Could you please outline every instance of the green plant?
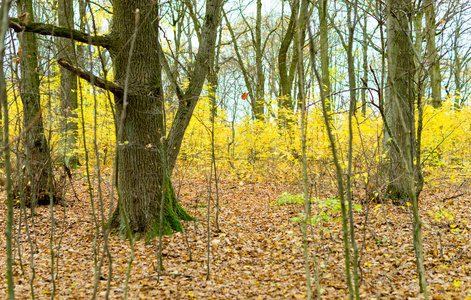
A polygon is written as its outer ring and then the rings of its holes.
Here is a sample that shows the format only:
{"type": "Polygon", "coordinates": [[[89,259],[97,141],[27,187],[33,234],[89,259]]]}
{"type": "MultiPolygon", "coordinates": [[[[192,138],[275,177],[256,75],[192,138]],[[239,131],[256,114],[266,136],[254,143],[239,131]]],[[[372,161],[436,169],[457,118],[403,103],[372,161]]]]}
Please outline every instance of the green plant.
{"type": "MultiPolygon", "coordinates": [[[[329,198],[325,199],[312,198],[311,202],[316,204],[316,206],[318,209],[318,213],[312,216],[308,219],[308,223],[315,224],[328,222],[333,221],[335,222],[340,221],[340,217],[334,216],[340,211],[341,207],[339,198],[334,197],[329,198]]],[[[287,193],[283,193],[277,202],[279,206],[287,204],[304,204],[304,197],[300,194],[296,195],[292,195],[287,193]]],[[[301,213],[296,217],[291,218],[291,221],[295,222],[302,222],[305,213],[301,213]]],[[[362,211],[362,206],[359,204],[354,204],[353,209],[358,212],[362,211]]]]}
{"type": "Polygon", "coordinates": [[[301,194],[294,195],[292,194],[286,193],[282,193],[276,203],[278,206],[282,206],[288,204],[304,204],[304,196],[301,194]]]}

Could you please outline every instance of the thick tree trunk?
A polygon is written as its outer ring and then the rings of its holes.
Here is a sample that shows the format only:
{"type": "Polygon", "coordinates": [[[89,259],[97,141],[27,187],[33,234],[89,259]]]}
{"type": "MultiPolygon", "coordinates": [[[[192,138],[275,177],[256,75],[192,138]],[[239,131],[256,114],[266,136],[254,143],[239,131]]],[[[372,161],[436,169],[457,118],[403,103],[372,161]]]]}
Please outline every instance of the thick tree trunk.
{"type": "MultiPolygon", "coordinates": [[[[19,37],[21,51],[19,64],[21,73],[20,84],[20,94],[23,106],[23,117],[24,127],[34,124],[31,130],[26,133],[26,158],[27,170],[26,179],[31,183],[31,187],[24,190],[25,195],[25,199],[31,199],[32,205],[49,203],[49,193],[52,186],[52,172],[50,150],[44,132],[40,100],[40,96],[36,37],[34,33],[20,32],[19,37]]],[[[18,12],[23,15],[23,21],[26,23],[34,22],[33,17],[33,5],[31,0],[18,0],[18,12]]]]}
{"type": "Polygon", "coordinates": [[[388,0],[388,10],[387,29],[388,89],[387,93],[386,110],[387,122],[396,141],[400,149],[396,149],[392,144],[390,140],[391,137],[385,134],[386,147],[388,151],[389,159],[389,180],[388,193],[391,198],[398,199],[404,199],[408,198],[408,185],[409,179],[407,175],[407,163],[412,168],[415,155],[413,139],[415,133],[414,122],[414,85],[413,87],[415,69],[414,66],[414,58],[412,45],[409,39],[410,31],[410,22],[409,18],[412,11],[412,5],[410,0],[388,0]]]}
{"type": "MultiPolygon", "coordinates": [[[[75,111],[78,107],[77,98],[77,76],[60,66],[60,88],[61,110],[63,119],[61,129],[63,137],[62,152],[61,154],[64,155],[64,162],[66,167],[73,168],[78,164],[78,158],[75,152],[78,133],[78,124],[76,120],[77,114],[75,111]]],[[[74,29],[74,13],[72,0],[58,0],[58,14],[59,26],[74,29]]],[[[74,40],[63,38],[58,38],[58,57],[67,59],[69,61],[76,61],[75,44],[74,40]]]]}
{"type": "Polygon", "coordinates": [[[122,234],[130,233],[134,239],[148,238],[159,234],[159,223],[160,201],[163,189],[165,193],[164,221],[162,231],[165,234],[183,230],[179,220],[193,220],[177,202],[170,179],[165,180],[167,186],[162,186],[164,182],[163,178],[172,172],[183,136],[199,97],[208,69],[207,64],[214,50],[216,31],[221,4],[219,0],[208,1],[205,25],[201,32],[200,50],[197,54],[193,76],[180,104],[167,143],[163,119],[163,95],[161,77],[161,66],[159,54],[158,23],[158,6],[144,0],[114,1],[113,25],[111,35],[114,42],[110,50],[115,72],[115,81],[122,87],[129,86],[127,95],[115,95],[119,133],[117,157],[119,205],[113,216],[111,227],[119,228],[122,234]],[[168,165],[163,165],[162,155],[168,155],[168,165]],[[135,19],[137,9],[139,9],[139,21],[135,19]],[[135,46],[130,53],[130,44],[135,46]],[[168,150],[162,154],[161,148],[168,150]],[[136,36],[132,35],[137,27],[136,36]],[[160,143],[166,143],[163,148],[160,143]],[[169,170],[164,172],[165,166],[169,170]]]}
{"type": "Polygon", "coordinates": [[[119,133],[117,155],[119,206],[114,216],[113,225],[120,228],[122,234],[129,232],[136,239],[144,238],[148,233],[152,232],[153,224],[158,219],[163,179],[162,159],[160,149],[161,138],[165,136],[163,121],[163,111],[160,60],[158,54],[158,23],[153,23],[158,17],[158,6],[143,0],[115,1],[114,8],[112,33],[114,44],[110,52],[113,61],[115,74],[115,81],[124,87],[126,83],[129,88],[127,96],[115,96],[115,101],[117,108],[117,114],[119,133]],[[136,27],[137,29],[134,44],[134,51],[130,53],[130,45],[136,27]]]}

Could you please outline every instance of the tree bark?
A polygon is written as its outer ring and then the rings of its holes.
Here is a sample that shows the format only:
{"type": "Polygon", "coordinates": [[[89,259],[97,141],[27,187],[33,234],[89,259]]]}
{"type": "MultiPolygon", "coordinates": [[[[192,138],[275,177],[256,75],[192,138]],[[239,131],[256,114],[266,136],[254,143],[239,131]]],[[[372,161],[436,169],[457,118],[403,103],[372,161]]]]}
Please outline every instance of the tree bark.
{"type": "MultiPolygon", "coordinates": [[[[288,76],[292,73],[288,71],[293,68],[289,67],[288,54],[289,48],[295,34],[296,24],[296,19],[299,9],[299,0],[293,0],[291,7],[291,14],[288,26],[281,43],[278,55],[278,65],[280,80],[280,103],[279,108],[281,113],[279,113],[279,121],[286,126],[286,112],[292,112],[295,107],[291,98],[291,93],[294,76],[288,76]]],[[[297,61],[296,62],[297,55],[296,50],[293,54],[293,60],[291,64],[292,66],[296,67],[297,61]]]]}
{"type": "Polygon", "coordinates": [[[206,10],[204,23],[201,32],[201,36],[198,53],[196,55],[195,64],[192,72],[190,76],[191,80],[183,96],[184,100],[180,101],[178,109],[170,131],[168,135],[168,153],[169,157],[168,162],[170,174],[172,173],[181,145],[185,131],[188,126],[202,90],[208,71],[208,65],[214,53],[218,26],[220,21],[220,14],[222,7],[222,0],[208,0],[206,4],[206,10]]]}
{"type": "Polygon", "coordinates": [[[140,94],[136,93],[115,96],[118,117],[125,112],[121,130],[122,134],[118,138],[117,160],[118,164],[118,190],[120,197],[119,207],[113,215],[112,226],[119,227],[123,234],[130,232],[134,239],[148,238],[157,234],[161,230],[159,219],[161,192],[164,191],[166,199],[162,232],[166,234],[182,230],[179,220],[193,220],[178,203],[169,177],[164,187],[162,160],[159,143],[166,143],[168,155],[168,175],[173,170],[183,136],[199,97],[208,71],[207,65],[214,50],[217,29],[221,4],[221,0],[209,0],[207,4],[205,22],[201,33],[202,37],[190,83],[179,106],[172,128],[166,141],[163,113],[164,109],[160,62],[158,32],[158,6],[143,0],[114,2],[113,25],[111,35],[114,40],[114,45],[110,50],[115,72],[115,82],[124,87],[128,85],[138,91],[146,91],[140,94]],[[135,38],[134,51],[130,54],[128,42],[135,38]],[[133,18],[137,8],[140,12],[138,24],[133,18]],[[133,36],[136,25],[138,29],[135,37],[133,36]],[[132,66],[128,69],[128,60],[132,66]]]}
{"type": "MultiPolygon", "coordinates": [[[[40,99],[40,84],[38,71],[37,44],[35,33],[19,32],[20,52],[20,94],[23,106],[23,122],[25,128],[35,122],[32,128],[26,134],[26,148],[27,182],[31,182],[31,188],[24,191],[27,199],[32,199],[30,204],[34,207],[37,204],[48,204],[50,199],[49,193],[52,186],[52,171],[50,151],[47,139],[45,138],[40,99]]],[[[26,25],[34,21],[33,14],[33,5],[31,0],[19,0],[17,3],[18,7],[18,11],[23,17],[23,21],[26,25]]]]}
{"type": "Polygon", "coordinates": [[[254,112],[256,119],[260,120],[264,120],[264,106],[265,108],[264,99],[264,88],[265,78],[263,70],[263,60],[261,32],[262,14],[261,15],[262,7],[262,0],[257,0],[257,12],[255,32],[255,44],[256,66],[256,76],[257,80],[255,90],[255,102],[254,104],[255,108],[254,112]]]}
{"type": "Polygon", "coordinates": [[[10,18],[9,27],[18,32],[26,32],[35,33],[43,35],[68,38],[80,42],[97,46],[100,46],[108,49],[112,46],[111,44],[112,40],[107,36],[101,36],[89,35],[81,31],[62,27],[49,24],[39,23],[33,22],[30,17],[27,23],[25,18],[10,18]]]}
{"type": "Polygon", "coordinates": [[[385,133],[386,144],[385,145],[388,152],[389,160],[389,180],[388,193],[391,198],[396,199],[408,199],[408,191],[407,164],[413,165],[414,154],[413,143],[413,135],[415,134],[414,123],[414,85],[413,87],[415,69],[413,49],[409,37],[410,33],[409,18],[412,13],[412,4],[410,0],[389,0],[387,6],[388,11],[387,26],[387,37],[388,85],[386,107],[386,112],[387,122],[396,141],[400,149],[393,147],[389,139],[394,138],[385,133]]]}
{"type": "MultiPolygon", "coordinates": [[[[62,142],[62,153],[64,156],[64,163],[67,168],[75,168],[78,164],[78,157],[75,152],[78,135],[78,124],[76,120],[77,116],[76,110],[78,106],[77,97],[77,76],[73,73],[60,66],[60,92],[62,120],[61,129],[63,137],[62,142]]],[[[59,26],[72,29],[74,28],[74,12],[72,0],[58,0],[58,16],[59,26]]],[[[76,61],[77,56],[75,50],[75,43],[72,39],[59,38],[58,45],[58,57],[65,58],[70,61],[76,61]]]]}
{"type": "Polygon", "coordinates": [[[208,64],[214,52],[222,0],[207,0],[206,13],[198,50],[188,86],[183,95],[170,131],[166,140],[163,114],[164,110],[161,74],[161,51],[158,39],[158,4],[142,0],[118,0],[114,2],[112,29],[108,36],[91,36],[81,31],[39,23],[31,23],[16,19],[11,20],[9,26],[15,30],[68,38],[78,41],[104,47],[109,50],[114,67],[114,82],[103,80],[65,60],[59,60],[59,63],[83,78],[114,93],[117,115],[122,121],[118,125],[121,129],[117,139],[118,143],[117,150],[117,186],[120,200],[111,220],[111,227],[119,228],[122,234],[131,234],[128,238],[138,239],[152,236],[160,231],[159,213],[160,209],[159,204],[162,193],[166,194],[163,229],[164,234],[169,234],[174,231],[183,231],[179,220],[190,220],[194,219],[178,204],[170,179],[180,149],[184,134],[200,96],[208,71],[208,64]],[[165,143],[168,160],[168,169],[166,174],[162,167],[161,142],[165,143]],[[163,187],[165,173],[168,177],[163,187]]]}
{"type": "Polygon", "coordinates": [[[436,47],[435,39],[436,31],[436,26],[435,1],[431,0],[427,0],[424,4],[425,6],[426,28],[425,34],[427,43],[427,55],[430,67],[429,67],[431,90],[432,88],[432,99],[431,103],[434,108],[438,108],[442,106],[441,89],[441,82],[440,65],[439,56],[436,47]]]}

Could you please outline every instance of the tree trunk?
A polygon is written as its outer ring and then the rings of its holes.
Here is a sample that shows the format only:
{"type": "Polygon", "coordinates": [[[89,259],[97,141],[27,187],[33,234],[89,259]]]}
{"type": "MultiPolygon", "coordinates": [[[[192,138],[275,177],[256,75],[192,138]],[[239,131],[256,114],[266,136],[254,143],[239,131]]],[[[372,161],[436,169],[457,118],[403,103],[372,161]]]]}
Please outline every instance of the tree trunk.
{"type": "Polygon", "coordinates": [[[460,110],[464,101],[461,94],[461,89],[463,85],[461,76],[463,64],[462,63],[463,60],[459,51],[461,47],[460,48],[459,42],[461,34],[461,25],[455,29],[454,34],[453,48],[454,60],[453,75],[455,83],[454,106],[454,110],[460,110]]]}
{"type": "MultiPolygon", "coordinates": [[[[63,137],[62,143],[62,153],[64,156],[64,163],[67,168],[75,168],[78,164],[78,158],[75,152],[78,135],[78,124],[76,120],[77,116],[76,110],[78,106],[77,99],[77,76],[60,66],[60,88],[61,110],[63,119],[61,129],[63,137]]],[[[72,0],[58,0],[58,16],[59,26],[74,29],[74,13],[72,0]]],[[[77,61],[75,53],[75,41],[64,38],[58,38],[58,58],[65,58],[69,61],[77,61]]]]}
{"type": "Polygon", "coordinates": [[[331,114],[333,109],[333,105],[332,100],[330,96],[331,92],[330,69],[329,46],[328,34],[329,34],[327,19],[328,19],[328,13],[327,8],[328,0],[322,0],[318,2],[320,29],[319,27],[320,43],[320,57],[322,86],[326,100],[327,110],[329,115],[331,114]]]}
{"type": "Polygon", "coordinates": [[[409,18],[412,13],[412,4],[410,0],[389,0],[387,6],[388,10],[387,29],[387,39],[388,79],[389,87],[387,92],[386,111],[387,122],[393,136],[397,143],[399,149],[395,149],[390,140],[392,137],[385,133],[385,146],[388,151],[389,159],[389,184],[387,191],[390,197],[394,199],[408,199],[408,188],[407,163],[412,167],[414,159],[413,136],[415,134],[414,123],[414,88],[413,84],[415,71],[413,49],[408,35],[410,34],[409,18]]]}
{"type": "MultiPolygon", "coordinates": [[[[52,172],[50,150],[44,132],[40,99],[40,84],[38,71],[37,46],[36,37],[34,33],[20,32],[19,37],[21,51],[19,64],[21,73],[20,84],[20,94],[23,106],[23,122],[25,128],[32,125],[32,129],[26,133],[26,152],[27,176],[27,182],[31,182],[31,187],[24,190],[25,195],[25,199],[31,199],[31,205],[42,204],[48,204],[50,198],[49,193],[52,186],[52,172]]],[[[23,21],[26,23],[34,22],[33,15],[33,7],[32,0],[18,0],[18,12],[23,15],[23,21]]]]}
{"type": "Polygon", "coordinates": [[[293,59],[291,63],[291,67],[289,66],[288,53],[289,48],[295,34],[296,24],[296,19],[299,9],[299,0],[293,0],[291,7],[291,14],[288,26],[281,43],[278,55],[278,65],[280,80],[280,86],[281,94],[280,92],[279,117],[280,125],[286,126],[288,122],[286,114],[294,110],[294,105],[291,97],[292,85],[294,76],[289,76],[295,72],[291,72],[293,65],[296,69],[297,61],[297,53],[295,50],[293,54],[293,59]]]}
{"type": "Polygon", "coordinates": [[[432,88],[432,105],[435,109],[442,105],[441,90],[441,80],[440,67],[439,56],[436,47],[435,39],[436,31],[435,0],[429,0],[425,2],[426,31],[425,35],[427,43],[427,55],[430,67],[429,68],[431,88],[432,88]]]}
{"type": "Polygon", "coordinates": [[[265,105],[264,100],[264,88],[265,78],[263,70],[263,55],[262,51],[261,30],[262,24],[261,26],[262,16],[261,12],[262,10],[262,0],[257,0],[257,13],[255,33],[255,44],[256,66],[256,76],[257,80],[255,90],[255,109],[254,114],[257,120],[264,120],[264,109],[265,105]]]}
{"type": "Polygon", "coordinates": [[[368,87],[368,75],[369,71],[368,66],[368,39],[367,35],[368,35],[367,31],[368,15],[365,10],[364,14],[364,18],[363,16],[364,21],[362,25],[363,43],[362,52],[363,66],[362,64],[363,70],[363,77],[364,89],[361,90],[362,107],[361,112],[364,118],[366,117],[367,107],[367,92],[366,88],[368,87]]]}
{"type": "Polygon", "coordinates": [[[159,214],[162,191],[165,191],[164,219],[162,231],[166,235],[176,231],[183,231],[179,220],[194,220],[179,204],[176,198],[170,179],[165,180],[167,186],[162,186],[164,174],[171,174],[182,142],[183,136],[199,97],[208,69],[207,65],[213,53],[221,4],[219,0],[209,0],[207,6],[205,24],[201,32],[200,48],[198,52],[191,80],[179,107],[167,141],[165,137],[163,94],[161,76],[161,66],[159,54],[158,23],[158,6],[143,0],[114,1],[113,25],[111,35],[115,41],[110,50],[115,72],[115,82],[124,87],[129,86],[127,95],[115,95],[118,119],[122,119],[121,127],[119,131],[117,156],[119,205],[112,218],[112,227],[119,228],[122,234],[130,233],[134,239],[149,238],[158,234],[160,230],[159,214]],[[161,153],[161,142],[166,143],[164,148],[168,149],[168,172],[164,172],[162,155],[167,155],[167,153],[161,153]],[[137,9],[139,9],[139,22],[134,17],[137,9]],[[130,43],[134,43],[134,50],[130,53],[130,43]],[[132,36],[136,28],[136,35],[132,36]]]}
{"type": "MultiPolygon", "coordinates": [[[[162,137],[165,137],[163,122],[163,111],[160,60],[158,54],[158,23],[152,23],[158,16],[158,5],[151,5],[145,0],[134,0],[132,1],[115,1],[114,5],[113,24],[111,35],[115,38],[115,44],[110,52],[114,66],[115,80],[122,86],[129,86],[131,90],[137,92],[128,92],[127,96],[115,96],[115,102],[117,109],[117,117],[122,123],[118,125],[119,131],[117,155],[119,206],[112,224],[120,228],[122,235],[129,231],[134,239],[144,238],[149,232],[153,232],[153,225],[158,220],[163,178],[162,158],[159,150],[162,137]],[[138,27],[135,38],[134,50],[131,54],[129,45],[136,27],[138,27]]],[[[178,231],[178,226],[165,228],[164,232],[173,229],[178,231]]],[[[167,221],[173,214],[164,215],[167,221]]],[[[171,198],[166,198],[169,203],[171,198]]]]}

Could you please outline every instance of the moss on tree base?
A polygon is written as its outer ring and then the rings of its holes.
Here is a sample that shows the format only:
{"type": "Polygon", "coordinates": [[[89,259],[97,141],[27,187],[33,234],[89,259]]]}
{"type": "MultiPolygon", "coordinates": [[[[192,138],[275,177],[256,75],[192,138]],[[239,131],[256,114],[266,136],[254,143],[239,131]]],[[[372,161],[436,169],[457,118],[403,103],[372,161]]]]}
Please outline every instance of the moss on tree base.
{"type": "MultiPolygon", "coordinates": [[[[183,227],[180,221],[194,221],[195,219],[189,214],[186,211],[179,203],[172,184],[168,177],[166,181],[164,207],[162,225],[162,230],[160,230],[160,210],[148,213],[155,219],[147,223],[150,225],[146,228],[142,228],[138,231],[131,232],[133,240],[139,240],[144,239],[149,240],[160,235],[170,235],[176,232],[183,232],[183,227]]],[[[116,230],[119,235],[124,238],[128,238],[129,233],[125,226],[126,222],[121,219],[120,212],[119,203],[113,214],[109,223],[112,230],[116,230]]],[[[158,196],[155,201],[160,201],[162,199],[158,196]]]]}

